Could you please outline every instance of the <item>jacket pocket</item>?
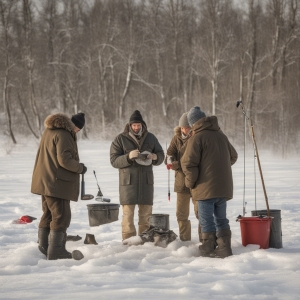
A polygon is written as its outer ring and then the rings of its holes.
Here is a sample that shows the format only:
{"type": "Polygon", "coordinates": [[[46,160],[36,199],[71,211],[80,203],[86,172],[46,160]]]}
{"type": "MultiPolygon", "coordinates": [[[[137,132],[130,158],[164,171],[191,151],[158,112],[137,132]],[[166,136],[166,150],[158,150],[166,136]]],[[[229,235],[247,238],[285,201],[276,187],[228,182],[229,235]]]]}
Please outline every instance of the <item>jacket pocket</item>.
{"type": "Polygon", "coordinates": [[[120,185],[124,186],[125,185],[130,185],[131,179],[130,181],[131,177],[131,176],[129,172],[126,172],[126,170],[121,170],[120,175],[120,179],[119,177],[120,183],[120,185]]]}
{"type": "Polygon", "coordinates": [[[152,185],[154,184],[153,174],[154,173],[150,172],[145,173],[147,174],[147,184],[152,185]]]}
{"type": "Polygon", "coordinates": [[[68,182],[75,182],[78,176],[78,174],[67,170],[61,167],[60,166],[57,170],[56,179],[68,182]]]}

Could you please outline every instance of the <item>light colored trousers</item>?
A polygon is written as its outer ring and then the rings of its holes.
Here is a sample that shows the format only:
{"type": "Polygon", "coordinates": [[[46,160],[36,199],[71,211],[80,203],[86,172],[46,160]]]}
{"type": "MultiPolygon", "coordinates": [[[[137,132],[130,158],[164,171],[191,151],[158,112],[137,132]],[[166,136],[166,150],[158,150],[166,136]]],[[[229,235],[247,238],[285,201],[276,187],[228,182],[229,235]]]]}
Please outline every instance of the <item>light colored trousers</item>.
{"type": "MultiPolygon", "coordinates": [[[[122,205],[123,212],[122,225],[122,240],[124,240],[133,236],[136,236],[136,229],[134,223],[134,212],[136,205],[122,205]]],[[[150,225],[150,217],[152,213],[152,205],[138,205],[138,235],[139,235],[144,231],[149,229],[150,225]]]]}
{"type": "MultiPolygon", "coordinates": [[[[179,227],[179,234],[180,240],[185,241],[190,241],[191,239],[191,224],[189,219],[188,221],[190,209],[190,202],[191,196],[190,194],[182,193],[177,193],[177,197],[176,214],[177,220],[179,227]]],[[[198,218],[198,205],[197,201],[192,200],[194,207],[195,216],[198,218]]],[[[198,233],[202,231],[198,228],[198,233]]]]}

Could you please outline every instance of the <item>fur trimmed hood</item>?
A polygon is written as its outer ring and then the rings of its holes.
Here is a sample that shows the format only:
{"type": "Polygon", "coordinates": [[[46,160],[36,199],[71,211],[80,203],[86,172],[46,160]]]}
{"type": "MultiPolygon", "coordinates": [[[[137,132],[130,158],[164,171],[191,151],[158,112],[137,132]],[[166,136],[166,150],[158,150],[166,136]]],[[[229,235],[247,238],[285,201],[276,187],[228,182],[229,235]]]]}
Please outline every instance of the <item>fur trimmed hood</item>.
{"type": "Polygon", "coordinates": [[[45,119],[44,124],[44,126],[48,129],[64,129],[70,132],[76,141],[76,134],[74,130],[75,125],[72,122],[70,118],[66,115],[62,113],[57,113],[55,114],[50,115],[45,119]]]}
{"type": "Polygon", "coordinates": [[[176,126],[174,129],[174,134],[181,137],[181,127],[180,126],[176,126]]]}
{"type": "Polygon", "coordinates": [[[71,120],[67,115],[61,113],[58,113],[50,115],[45,119],[44,124],[44,126],[49,129],[64,129],[71,132],[71,131],[75,131],[74,130],[75,125],[73,124],[71,120]]]}

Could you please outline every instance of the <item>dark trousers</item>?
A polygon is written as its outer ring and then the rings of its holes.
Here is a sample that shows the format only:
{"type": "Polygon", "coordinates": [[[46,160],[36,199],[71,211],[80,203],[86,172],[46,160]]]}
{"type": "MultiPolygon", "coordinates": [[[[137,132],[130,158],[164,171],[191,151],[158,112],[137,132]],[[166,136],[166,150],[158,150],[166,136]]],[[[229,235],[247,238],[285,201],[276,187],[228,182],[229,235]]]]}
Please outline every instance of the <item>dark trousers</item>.
{"type": "Polygon", "coordinates": [[[71,215],[70,200],[66,200],[58,198],[50,197],[42,195],[42,206],[43,214],[40,221],[39,228],[50,228],[50,230],[66,232],[67,229],[70,225],[71,219],[71,215]]]}

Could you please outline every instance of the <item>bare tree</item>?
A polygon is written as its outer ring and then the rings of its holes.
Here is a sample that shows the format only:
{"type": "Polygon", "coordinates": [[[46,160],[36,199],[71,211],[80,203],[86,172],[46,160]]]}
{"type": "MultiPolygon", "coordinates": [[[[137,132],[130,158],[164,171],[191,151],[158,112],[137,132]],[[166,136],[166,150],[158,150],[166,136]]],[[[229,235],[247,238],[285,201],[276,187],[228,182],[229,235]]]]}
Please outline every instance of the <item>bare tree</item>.
{"type": "Polygon", "coordinates": [[[34,58],[32,52],[33,25],[32,20],[32,5],[30,0],[23,0],[23,26],[25,38],[24,59],[25,65],[27,69],[28,91],[28,99],[33,113],[35,117],[36,125],[39,133],[41,129],[41,124],[40,117],[36,103],[35,95],[34,80],[34,58]]]}
{"type": "Polygon", "coordinates": [[[9,36],[9,32],[11,23],[11,12],[14,5],[14,1],[4,1],[0,0],[0,15],[3,32],[1,39],[1,47],[4,54],[5,70],[3,89],[3,101],[7,119],[7,125],[10,137],[15,145],[17,142],[14,135],[12,128],[11,112],[9,104],[10,100],[9,88],[10,80],[10,70],[14,67],[14,63],[11,60],[10,55],[10,51],[11,41],[9,36]]]}
{"type": "Polygon", "coordinates": [[[197,71],[197,74],[206,78],[210,82],[212,91],[212,114],[216,115],[216,106],[218,98],[219,81],[225,70],[231,62],[230,57],[230,52],[233,41],[232,31],[230,27],[225,25],[228,24],[228,18],[222,18],[226,15],[226,11],[230,6],[230,2],[221,0],[202,0],[201,5],[201,11],[202,21],[200,26],[203,28],[201,34],[198,38],[197,46],[198,54],[198,59],[201,61],[197,71]]]}

